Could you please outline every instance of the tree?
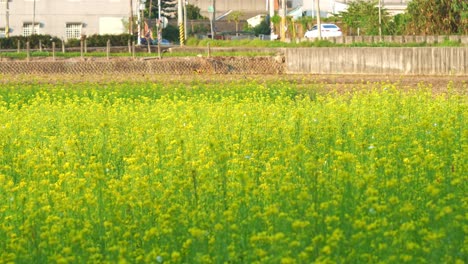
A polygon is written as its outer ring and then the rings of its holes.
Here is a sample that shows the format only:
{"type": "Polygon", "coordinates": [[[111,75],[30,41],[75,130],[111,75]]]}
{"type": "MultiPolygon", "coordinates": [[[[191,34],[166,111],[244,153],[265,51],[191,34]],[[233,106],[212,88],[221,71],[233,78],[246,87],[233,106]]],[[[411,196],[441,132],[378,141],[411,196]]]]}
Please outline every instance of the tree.
{"type": "Polygon", "coordinates": [[[271,33],[270,20],[268,16],[263,19],[260,24],[254,27],[253,26],[253,30],[255,34],[257,36],[261,34],[265,35],[269,35],[271,33]]]}
{"type": "Polygon", "coordinates": [[[187,15],[187,19],[191,20],[204,19],[204,18],[201,14],[201,9],[197,6],[191,4],[187,4],[189,5],[186,5],[187,15]]]}
{"type": "Polygon", "coordinates": [[[468,2],[465,0],[440,0],[436,1],[432,0],[412,0],[407,6],[408,23],[406,29],[407,33],[412,34],[427,34],[431,35],[444,34],[468,34],[468,2]]]}
{"type": "MultiPolygon", "coordinates": [[[[371,1],[367,0],[358,0],[350,2],[346,11],[341,12],[337,15],[347,29],[349,33],[358,33],[367,35],[379,35],[379,14],[378,1],[376,0],[371,1]]],[[[383,8],[381,9],[382,19],[382,33],[385,34],[389,32],[389,28],[388,26],[391,19],[387,11],[383,8]]]]}
{"type": "Polygon", "coordinates": [[[232,11],[228,16],[228,20],[229,22],[233,21],[235,24],[236,28],[236,32],[240,31],[239,30],[238,27],[241,19],[244,14],[243,12],[239,11],[232,11]]]}
{"type": "Polygon", "coordinates": [[[277,14],[273,15],[275,16],[270,17],[270,21],[273,25],[274,28],[274,32],[279,32],[278,27],[279,29],[279,25],[281,21],[281,17],[277,14]]]}

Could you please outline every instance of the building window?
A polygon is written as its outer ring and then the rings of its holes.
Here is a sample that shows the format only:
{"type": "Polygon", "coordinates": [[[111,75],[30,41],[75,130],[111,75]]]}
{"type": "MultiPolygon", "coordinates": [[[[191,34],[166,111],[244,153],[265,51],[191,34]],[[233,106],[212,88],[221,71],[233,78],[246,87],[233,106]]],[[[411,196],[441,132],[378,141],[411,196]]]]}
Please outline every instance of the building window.
{"type": "Polygon", "coordinates": [[[66,38],[69,39],[73,39],[80,38],[82,34],[82,23],[67,23],[66,26],[66,38]]]}
{"type": "Polygon", "coordinates": [[[23,23],[23,36],[29,36],[33,34],[39,34],[39,30],[40,26],[39,23],[35,23],[34,27],[33,28],[33,23],[29,22],[25,22],[27,23],[23,23]]]}
{"type": "Polygon", "coordinates": [[[6,37],[6,31],[4,27],[3,27],[1,28],[0,29],[0,38],[2,38],[6,37]]]}

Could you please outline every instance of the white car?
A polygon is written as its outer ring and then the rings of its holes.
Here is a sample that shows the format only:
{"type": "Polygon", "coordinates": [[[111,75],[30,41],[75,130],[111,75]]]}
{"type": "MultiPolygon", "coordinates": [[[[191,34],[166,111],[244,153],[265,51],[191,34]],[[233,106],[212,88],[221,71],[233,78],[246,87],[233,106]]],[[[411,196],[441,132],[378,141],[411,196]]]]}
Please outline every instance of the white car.
{"type": "MultiPolygon", "coordinates": [[[[321,24],[321,29],[322,27],[321,33],[321,37],[341,37],[342,33],[340,28],[334,24],[321,24]]],[[[312,29],[307,31],[304,36],[306,38],[317,38],[318,36],[318,26],[314,25],[312,29]]]]}

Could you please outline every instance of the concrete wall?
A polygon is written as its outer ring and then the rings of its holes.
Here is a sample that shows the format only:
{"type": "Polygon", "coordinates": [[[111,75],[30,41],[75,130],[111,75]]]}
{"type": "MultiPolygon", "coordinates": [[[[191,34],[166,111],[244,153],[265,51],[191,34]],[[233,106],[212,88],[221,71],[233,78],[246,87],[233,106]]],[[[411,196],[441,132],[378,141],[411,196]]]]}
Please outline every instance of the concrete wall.
{"type": "Polygon", "coordinates": [[[457,75],[468,76],[468,47],[432,47],[410,48],[357,48],[293,48],[285,49],[286,65],[286,73],[325,74],[373,74],[396,75],[457,75]]]}
{"type": "MultiPolygon", "coordinates": [[[[394,36],[386,35],[382,37],[382,41],[388,43],[426,43],[431,44],[442,43],[446,39],[460,43],[468,46],[468,35],[451,35],[447,36],[443,35],[420,35],[394,36]]],[[[326,39],[333,43],[340,44],[365,43],[377,43],[381,42],[380,37],[378,36],[344,36],[340,37],[331,37],[326,39]]],[[[311,39],[301,38],[300,41],[315,41],[314,37],[311,39]]]]}

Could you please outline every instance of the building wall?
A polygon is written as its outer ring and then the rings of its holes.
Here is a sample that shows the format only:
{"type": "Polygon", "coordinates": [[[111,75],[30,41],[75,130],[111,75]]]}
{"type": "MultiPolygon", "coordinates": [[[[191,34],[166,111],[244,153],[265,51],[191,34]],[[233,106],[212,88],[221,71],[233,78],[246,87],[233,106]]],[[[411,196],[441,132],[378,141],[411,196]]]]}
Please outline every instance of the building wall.
{"type": "MultiPolygon", "coordinates": [[[[267,14],[267,0],[216,0],[216,14],[217,16],[221,15],[230,10],[236,11],[240,11],[251,14],[257,13],[258,14],[267,14]]],[[[212,6],[212,0],[189,0],[188,2],[193,5],[198,6],[201,10],[202,15],[208,16],[208,6],[212,6]]]]}
{"type": "MultiPolygon", "coordinates": [[[[321,16],[328,16],[331,14],[338,13],[347,9],[347,5],[351,2],[356,0],[320,0],[321,16]]],[[[408,2],[412,0],[381,0],[382,7],[387,9],[391,14],[395,14],[404,12],[408,2]]],[[[304,9],[308,14],[313,13],[315,14],[315,5],[317,0],[303,0],[303,5],[304,9]]]]}
{"type": "MultiPolygon", "coordinates": [[[[23,23],[27,22],[32,23],[35,12],[35,22],[40,24],[39,34],[48,34],[62,38],[66,38],[65,31],[66,23],[82,23],[82,34],[90,35],[95,34],[117,34],[127,32],[127,30],[122,22],[122,19],[128,19],[130,12],[130,5],[128,0],[36,0],[36,7],[34,12],[34,0],[10,0],[9,5],[9,17],[10,36],[17,36],[23,34],[23,23]]],[[[5,27],[5,3],[0,1],[0,28],[5,27]]]]}

